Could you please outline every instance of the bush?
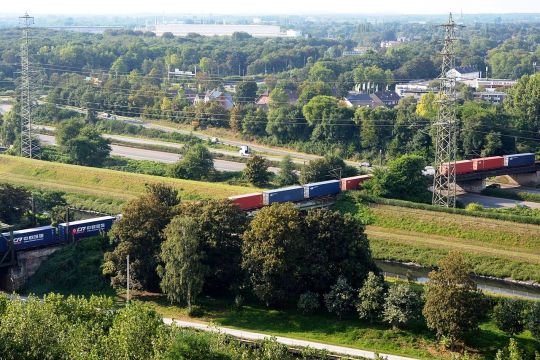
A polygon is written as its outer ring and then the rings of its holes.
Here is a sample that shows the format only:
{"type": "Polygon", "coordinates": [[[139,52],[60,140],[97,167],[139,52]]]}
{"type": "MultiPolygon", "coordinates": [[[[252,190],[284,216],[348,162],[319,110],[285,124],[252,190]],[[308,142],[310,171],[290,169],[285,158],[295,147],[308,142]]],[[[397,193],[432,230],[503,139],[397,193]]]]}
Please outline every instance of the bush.
{"type": "Polygon", "coordinates": [[[341,275],[337,280],[336,284],[332,287],[330,292],[324,295],[324,300],[327,310],[331,313],[336,315],[340,318],[348,314],[352,313],[354,308],[355,292],[353,288],[349,284],[346,278],[341,275]]]}
{"type": "Polygon", "coordinates": [[[204,310],[198,306],[192,306],[191,309],[188,310],[188,315],[189,317],[198,318],[202,317],[204,314],[204,310]]]}
{"type": "Polygon", "coordinates": [[[298,310],[303,314],[311,314],[320,308],[319,295],[315,293],[307,291],[309,292],[301,294],[298,301],[297,306],[298,310]]]}
{"type": "Polygon", "coordinates": [[[363,286],[359,292],[359,300],[356,306],[360,319],[366,319],[373,321],[381,317],[384,304],[385,288],[384,280],[381,276],[377,275],[372,272],[369,272],[363,286]]]}
{"type": "Polygon", "coordinates": [[[404,284],[398,284],[390,287],[384,304],[383,319],[394,327],[398,327],[402,325],[406,325],[420,318],[422,310],[422,303],[420,295],[409,286],[404,284]]]}
{"type": "Polygon", "coordinates": [[[493,308],[493,318],[498,328],[503,331],[511,335],[520,333],[524,330],[525,320],[524,314],[525,308],[525,303],[519,300],[503,299],[493,308]]]}

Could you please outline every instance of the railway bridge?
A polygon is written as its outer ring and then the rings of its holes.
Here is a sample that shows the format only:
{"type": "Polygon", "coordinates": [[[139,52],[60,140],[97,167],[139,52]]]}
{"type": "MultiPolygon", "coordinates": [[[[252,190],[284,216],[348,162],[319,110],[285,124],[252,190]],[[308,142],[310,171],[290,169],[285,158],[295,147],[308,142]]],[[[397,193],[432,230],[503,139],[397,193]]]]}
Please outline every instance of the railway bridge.
{"type": "Polygon", "coordinates": [[[486,188],[486,178],[504,176],[508,179],[508,182],[512,184],[533,187],[540,185],[540,160],[531,165],[518,167],[506,167],[497,169],[477,171],[471,173],[459,174],[456,177],[457,186],[464,191],[474,193],[479,193],[486,188]]]}

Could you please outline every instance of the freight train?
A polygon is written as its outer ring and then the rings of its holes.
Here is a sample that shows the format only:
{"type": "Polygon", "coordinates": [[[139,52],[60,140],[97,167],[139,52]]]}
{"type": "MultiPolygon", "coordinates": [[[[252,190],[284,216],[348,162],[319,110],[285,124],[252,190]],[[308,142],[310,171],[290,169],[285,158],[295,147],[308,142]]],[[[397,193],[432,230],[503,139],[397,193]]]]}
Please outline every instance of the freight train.
{"type": "Polygon", "coordinates": [[[111,229],[113,222],[118,218],[113,216],[106,216],[102,217],[64,223],[60,223],[57,227],[47,226],[21,230],[10,233],[0,233],[0,253],[4,253],[8,251],[8,240],[13,238],[13,250],[18,251],[31,249],[59,244],[64,244],[84,238],[90,237],[105,233],[111,229]]]}
{"type": "MultiPolygon", "coordinates": [[[[520,154],[515,154],[502,156],[498,156],[479,158],[468,160],[455,161],[455,169],[456,175],[461,175],[490,170],[495,170],[507,168],[513,168],[531,166],[535,164],[535,154],[531,153],[524,153],[520,154]]],[[[440,172],[445,175],[448,173],[449,165],[450,164],[446,163],[441,165],[440,172]]]]}
{"type": "MultiPolygon", "coordinates": [[[[239,206],[241,210],[252,211],[274,203],[293,202],[302,202],[320,198],[335,196],[340,192],[359,189],[364,181],[369,179],[372,175],[360,175],[336,180],[331,180],[307,184],[300,186],[293,186],[237,196],[229,197],[231,201],[239,206]]],[[[107,232],[118,217],[108,216],[60,224],[56,227],[48,226],[17,231],[13,232],[13,247],[15,251],[25,250],[57,244],[62,244],[107,232]]],[[[467,174],[481,171],[530,166],[535,164],[535,155],[531,153],[526,153],[458,161],[455,164],[456,174],[467,174]]],[[[10,239],[10,233],[1,233],[0,238],[0,255],[8,250],[8,239],[10,239]]],[[[448,172],[449,164],[444,164],[439,168],[442,173],[448,172]]]]}

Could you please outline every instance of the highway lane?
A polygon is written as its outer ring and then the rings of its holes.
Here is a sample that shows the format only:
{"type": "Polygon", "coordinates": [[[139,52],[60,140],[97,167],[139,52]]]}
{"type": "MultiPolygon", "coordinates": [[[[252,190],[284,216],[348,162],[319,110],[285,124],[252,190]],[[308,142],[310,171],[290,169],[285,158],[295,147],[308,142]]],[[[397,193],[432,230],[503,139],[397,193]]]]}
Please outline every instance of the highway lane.
{"type": "MultiPolygon", "coordinates": [[[[173,153],[153,150],[140,149],[121,145],[111,145],[111,155],[121,156],[136,160],[142,160],[155,161],[172,164],[181,159],[181,155],[173,153]]],[[[242,171],[245,167],[245,163],[216,159],[214,159],[214,166],[217,171],[242,171]]],[[[46,135],[39,135],[39,138],[42,143],[50,145],[57,145],[54,136],[46,135]]],[[[269,170],[275,173],[279,172],[279,169],[274,167],[270,167],[269,170]]]]}
{"type": "Polygon", "coordinates": [[[540,209],[540,203],[533,202],[527,201],[521,201],[488,196],[477,194],[469,193],[466,193],[458,195],[458,199],[466,205],[470,203],[477,203],[487,208],[510,208],[514,207],[518,205],[526,206],[532,208],[540,209]]]}

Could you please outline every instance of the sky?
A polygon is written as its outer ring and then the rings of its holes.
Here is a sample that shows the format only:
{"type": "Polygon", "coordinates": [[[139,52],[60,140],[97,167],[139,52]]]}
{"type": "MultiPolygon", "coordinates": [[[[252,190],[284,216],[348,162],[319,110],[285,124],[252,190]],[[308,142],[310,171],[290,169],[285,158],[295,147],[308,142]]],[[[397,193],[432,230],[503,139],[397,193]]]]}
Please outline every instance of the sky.
{"type": "Polygon", "coordinates": [[[61,15],[72,14],[86,15],[101,14],[122,14],[126,15],[149,14],[235,14],[239,15],[258,14],[408,14],[443,14],[452,11],[458,13],[462,11],[466,14],[491,13],[540,13],[540,0],[387,0],[383,1],[363,0],[214,0],[132,0],[128,1],[108,0],[94,0],[90,1],[82,0],[8,0],[2,2],[0,11],[5,14],[21,14],[27,11],[30,15],[49,14],[61,15]]]}

